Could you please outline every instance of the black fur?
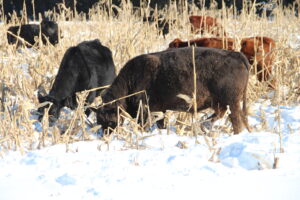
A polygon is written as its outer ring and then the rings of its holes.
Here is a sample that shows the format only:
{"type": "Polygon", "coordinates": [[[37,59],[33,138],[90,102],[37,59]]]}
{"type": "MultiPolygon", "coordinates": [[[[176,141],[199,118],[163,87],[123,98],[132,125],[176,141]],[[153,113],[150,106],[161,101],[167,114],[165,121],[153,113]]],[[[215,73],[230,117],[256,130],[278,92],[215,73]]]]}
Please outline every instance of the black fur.
{"type": "Polygon", "coordinates": [[[23,44],[27,46],[28,47],[30,47],[35,44],[35,42],[34,38],[40,36],[40,30],[41,28],[41,32],[42,40],[43,44],[47,44],[47,39],[53,45],[58,43],[59,41],[59,30],[58,25],[57,23],[53,21],[43,20],[40,25],[36,24],[28,24],[17,26],[12,26],[8,28],[7,39],[9,44],[17,44],[17,46],[19,46],[23,44]],[[27,43],[24,44],[21,40],[11,34],[11,33],[24,39],[27,43]]]}
{"type": "MultiPolygon", "coordinates": [[[[39,102],[42,103],[46,101],[49,101],[53,103],[49,111],[50,119],[53,122],[57,120],[59,116],[60,109],[65,106],[74,109],[77,107],[76,92],[87,90],[94,88],[111,84],[116,76],[115,67],[110,49],[102,45],[99,40],[95,40],[82,42],[76,46],[69,48],[66,52],[61,62],[59,70],[49,94],[43,97],[39,94],[39,102]]],[[[93,102],[96,96],[100,95],[101,90],[97,90],[89,93],[86,102],[89,103],[93,102]]],[[[41,113],[40,120],[42,119],[46,107],[39,108],[38,112],[41,113]]]]}

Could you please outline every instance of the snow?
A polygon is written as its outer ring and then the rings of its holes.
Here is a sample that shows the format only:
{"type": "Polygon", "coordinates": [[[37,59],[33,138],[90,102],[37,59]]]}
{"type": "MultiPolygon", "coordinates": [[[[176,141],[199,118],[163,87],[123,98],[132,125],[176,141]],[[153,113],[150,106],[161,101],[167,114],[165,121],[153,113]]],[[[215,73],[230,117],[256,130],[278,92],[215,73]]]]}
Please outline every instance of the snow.
{"type": "Polygon", "coordinates": [[[267,101],[254,103],[250,108],[256,112],[248,119],[254,130],[250,134],[246,130],[238,135],[222,134],[214,139],[216,144],[212,145],[212,138],[201,136],[194,137],[180,136],[171,131],[155,129],[142,135],[137,145],[129,146],[126,142],[113,134],[108,146],[103,140],[83,141],[67,145],[61,144],[46,147],[39,150],[26,151],[24,155],[16,151],[7,152],[0,161],[0,189],[1,199],[100,199],[104,200],[115,199],[230,199],[300,199],[300,106],[273,106],[267,101]],[[266,115],[266,129],[260,129],[262,111],[266,115]],[[275,158],[278,159],[277,168],[273,169],[275,158]],[[280,152],[280,132],[283,152],[280,152]]]}
{"type": "MultiPolygon", "coordinates": [[[[230,135],[223,133],[214,139],[209,137],[199,136],[197,138],[177,135],[172,128],[169,134],[166,130],[154,129],[139,136],[144,138],[139,140],[138,145],[131,145],[114,135],[108,145],[96,136],[93,141],[84,141],[73,143],[68,145],[64,144],[49,145],[39,150],[26,150],[24,154],[19,151],[11,151],[4,153],[0,147],[0,200],[39,199],[89,199],[114,200],[123,199],[138,200],[169,199],[173,200],[186,199],[249,199],[254,200],[279,199],[300,200],[300,105],[283,106],[285,105],[273,106],[269,100],[262,99],[251,105],[252,112],[248,119],[253,130],[250,134],[246,130],[238,135],[230,135]]],[[[291,33],[287,45],[296,50],[299,49],[300,35],[291,33]]],[[[28,64],[18,64],[14,68],[29,77],[28,64]]],[[[34,136],[38,139],[42,129],[41,123],[34,122],[35,131],[34,136]]],[[[36,56],[36,52],[32,50],[17,50],[21,54],[25,53],[32,56],[36,56]]],[[[282,96],[288,96],[288,88],[282,88],[282,96]]],[[[220,119],[214,126],[226,123],[226,119],[220,119]]],[[[47,72],[46,77],[52,77],[54,73],[47,72]]],[[[267,99],[272,99],[275,95],[270,93],[267,99]]],[[[64,109],[63,113],[69,115],[70,111],[64,109]]],[[[161,46],[162,50],[168,45],[165,39],[166,44],[161,46]]],[[[37,116],[31,116],[32,120],[37,116]]]]}

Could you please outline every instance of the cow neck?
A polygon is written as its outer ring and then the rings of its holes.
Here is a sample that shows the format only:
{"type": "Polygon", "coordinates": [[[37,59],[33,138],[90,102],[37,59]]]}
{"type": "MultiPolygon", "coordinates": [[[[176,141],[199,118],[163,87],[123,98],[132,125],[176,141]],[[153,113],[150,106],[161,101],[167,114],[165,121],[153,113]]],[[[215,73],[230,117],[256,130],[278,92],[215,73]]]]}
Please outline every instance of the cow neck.
{"type": "Polygon", "coordinates": [[[62,98],[57,95],[57,91],[55,90],[53,90],[53,86],[48,95],[48,97],[55,101],[60,101],[61,99],[62,98]]]}
{"type": "Polygon", "coordinates": [[[127,79],[123,79],[123,77],[122,76],[118,76],[113,83],[108,89],[102,98],[104,103],[109,103],[107,102],[113,101],[120,98],[124,97],[128,95],[128,84],[127,79]]]}

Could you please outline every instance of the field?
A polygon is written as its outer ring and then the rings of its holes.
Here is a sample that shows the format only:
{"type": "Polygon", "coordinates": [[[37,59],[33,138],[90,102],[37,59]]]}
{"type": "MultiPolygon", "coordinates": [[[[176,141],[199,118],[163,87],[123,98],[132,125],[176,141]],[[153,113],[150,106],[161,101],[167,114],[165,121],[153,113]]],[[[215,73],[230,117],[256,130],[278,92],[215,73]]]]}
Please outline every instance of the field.
{"type": "MultiPolygon", "coordinates": [[[[169,9],[163,11],[164,16],[171,21],[175,20],[168,35],[162,36],[154,24],[144,23],[139,14],[150,12],[147,8],[140,9],[137,14],[129,4],[119,9],[119,16],[113,17],[99,7],[92,8],[90,20],[86,20],[79,15],[72,16],[67,9],[61,14],[54,17],[61,28],[63,37],[59,44],[55,46],[41,44],[29,49],[16,47],[6,42],[6,31],[9,26],[19,22],[16,18],[12,24],[0,23],[0,52],[1,56],[0,73],[0,157],[0,192],[4,199],[53,198],[93,199],[182,198],[193,199],[202,197],[212,199],[220,198],[245,199],[299,199],[300,193],[296,188],[300,183],[300,56],[300,20],[289,11],[275,8],[273,18],[259,17],[252,11],[236,16],[231,9],[215,10],[200,10],[194,7],[189,11],[185,4],[178,7],[171,5],[169,9]],[[273,79],[276,79],[276,89],[270,89],[267,84],[256,81],[254,71],[251,75],[248,90],[248,104],[249,120],[252,130],[251,134],[245,131],[238,135],[232,135],[231,124],[226,117],[220,120],[209,130],[203,128],[202,121],[210,110],[192,116],[182,113],[168,112],[166,119],[167,129],[159,130],[155,125],[150,128],[141,127],[132,119],[127,118],[125,123],[117,128],[112,135],[101,137],[101,128],[95,125],[95,119],[92,115],[87,122],[81,105],[75,112],[65,108],[55,127],[49,127],[46,119],[38,123],[35,111],[39,105],[37,98],[37,89],[41,84],[49,92],[65,50],[85,40],[99,39],[101,43],[111,49],[117,71],[131,58],[140,54],[165,50],[173,39],[180,38],[185,40],[201,37],[192,33],[188,19],[190,13],[216,17],[231,37],[238,41],[245,37],[264,36],[273,38],[276,42],[273,79]],[[36,192],[30,194],[33,186],[36,192]]],[[[77,94],[80,100],[84,94],[77,94]]],[[[100,100],[96,100],[95,105],[99,105],[100,100]]]]}

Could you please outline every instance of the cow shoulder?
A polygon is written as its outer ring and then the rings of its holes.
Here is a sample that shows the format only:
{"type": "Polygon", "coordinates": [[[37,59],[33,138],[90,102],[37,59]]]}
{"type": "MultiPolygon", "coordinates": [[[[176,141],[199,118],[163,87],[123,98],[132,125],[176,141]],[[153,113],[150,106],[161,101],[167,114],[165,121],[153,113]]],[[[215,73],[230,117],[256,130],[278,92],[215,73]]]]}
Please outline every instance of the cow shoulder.
{"type": "Polygon", "coordinates": [[[152,69],[150,70],[156,70],[158,67],[160,63],[160,58],[158,56],[152,55],[147,55],[146,58],[146,64],[150,66],[149,67],[152,69]]]}

